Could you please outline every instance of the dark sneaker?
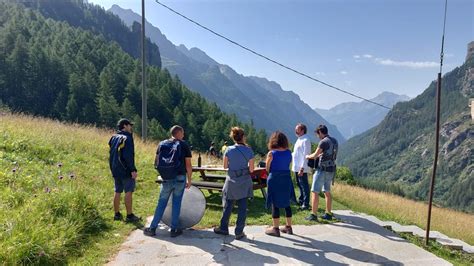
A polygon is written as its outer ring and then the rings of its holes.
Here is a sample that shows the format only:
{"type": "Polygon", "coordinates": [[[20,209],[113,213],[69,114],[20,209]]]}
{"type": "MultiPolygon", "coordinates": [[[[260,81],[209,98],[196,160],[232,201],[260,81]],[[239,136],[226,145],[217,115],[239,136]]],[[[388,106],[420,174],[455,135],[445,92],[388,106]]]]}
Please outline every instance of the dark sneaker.
{"type": "Polygon", "coordinates": [[[144,235],[149,236],[155,236],[156,234],[156,228],[154,228],[148,227],[143,230],[144,235]]]}
{"type": "Polygon", "coordinates": [[[142,219],[141,218],[136,216],[132,213],[133,214],[130,214],[126,216],[126,220],[124,220],[128,223],[133,223],[138,222],[142,219]]]}
{"type": "Polygon", "coordinates": [[[240,240],[246,237],[246,234],[242,232],[243,233],[237,234],[235,235],[235,239],[238,240],[240,240]]]}
{"type": "Polygon", "coordinates": [[[114,221],[119,221],[123,220],[123,217],[121,213],[120,212],[116,212],[118,213],[115,213],[114,217],[114,221]]]}
{"type": "Polygon", "coordinates": [[[182,234],[183,232],[183,230],[179,229],[171,229],[170,232],[170,236],[172,237],[176,237],[182,234]]]}
{"type": "Polygon", "coordinates": [[[325,213],[321,218],[325,220],[332,220],[332,213],[325,213]]]}
{"type": "Polygon", "coordinates": [[[306,219],[305,220],[309,221],[313,221],[317,222],[318,221],[317,216],[312,213],[308,216],[304,218],[306,219]]]}
{"type": "Polygon", "coordinates": [[[280,232],[285,233],[292,235],[293,235],[292,227],[290,226],[285,226],[280,228],[280,232]]]}
{"type": "Polygon", "coordinates": [[[270,227],[265,230],[265,234],[266,234],[271,236],[280,237],[280,229],[277,227],[270,227]]]}
{"type": "Polygon", "coordinates": [[[214,233],[222,235],[229,235],[229,232],[227,231],[222,230],[220,227],[216,227],[213,229],[214,233]]]}

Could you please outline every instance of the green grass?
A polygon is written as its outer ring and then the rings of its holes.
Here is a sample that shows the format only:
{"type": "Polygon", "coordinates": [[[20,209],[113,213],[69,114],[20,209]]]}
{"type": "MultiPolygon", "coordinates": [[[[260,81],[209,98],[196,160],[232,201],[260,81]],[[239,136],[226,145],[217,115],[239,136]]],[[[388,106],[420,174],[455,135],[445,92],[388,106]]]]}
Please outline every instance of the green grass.
{"type": "MultiPolygon", "coordinates": [[[[108,140],[113,132],[79,125],[66,125],[55,121],[25,116],[0,113],[0,262],[6,265],[31,264],[36,265],[56,265],[60,264],[89,265],[103,264],[113,257],[130,232],[144,224],[134,225],[113,221],[113,181],[108,168],[108,140]]],[[[144,217],[153,215],[160,187],[155,183],[157,174],[152,165],[157,142],[144,143],[136,139],[136,162],[139,173],[134,201],[134,212],[138,215],[144,217]]],[[[376,193],[369,191],[351,191],[350,186],[335,185],[333,209],[352,209],[378,215],[393,211],[399,213],[395,208],[387,208],[394,199],[384,195],[372,200],[369,196],[376,193]],[[370,204],[365,207],[363,198],[383,206],[383,211],[370,210],[370,204]],[[346,207],[336,201],[343,201],[346,207]]],[[[205,216],[195,228],[208,228],[218,224],[222,214],[221,198],[219,193],[205,192],[207,203],[205,216]]],[[[271,212],[264,207],[264,199],[258,189],[254,199],[249,203],[247,225],[271,225],[271,212]]],[[[313,224],[303,219],[310,212],[293,210],[293,224],[313,224]]],[[[320,198],[319,212],[324,210],[324,199],[320,198]]],[[[470,263],[465,257],[459,256],[460,263],[470,263]]],[[[410,216],[397,217],[411,223],[410,216]]],[[[236,215],[232,215],[230,224],[235,224],[236,215]]],[[[443,229],[436,229],[451,236],[443,229]]]]}
{"type": "MultiPolygon", "coordinates": [[[[260,190],[256,190],[254,193],[254,197],[248,204],[248,214],[246,222],[247,225],[271,225],[272,222],[271,211],[265,208],[265,201],[260,190]]],[[[209,228],[218,225],[222,215],[222,206],[221,195],[218,193],[209,193],[208,191],[204,191],[207,203],[205,215],[201,221],[195,228],[209,228]]],[[[292,206],[292,222],[295,224],[308,225],[314,224],[316,223],[307,221],[303,218],[310,214],[310,211],[300,211],[294,206],[292,206]]],[[[319,206],[318,210],[321,215],[324,214],[324,198],[320,198],[319,206]]],[[[236,221],[237,209],[235,205],[230,223],[234,225],[236,221]]],[[[336,202],[333,202],[333,209],[347,209],[346,207],[336,202]]],[[[320,220],[320,223],[331,223],[338,220],[334,220],[329,222],[324,220],[320,220]]],[[[284,223],[284,219],[281,219],[280,223],[284,223]]]]}
{"type": "MultiPolygon", "coordinates": [[[[45,265],[70,264],[103,264],[117,252],[118,248],[130,232],[143,224],[134,225],[113,221],[113,181],[108,168],[108,140],[113,132],[79,125],[66,125],[56,121],[19,115],[13,115],[2,113],[0,117],[0,194],[0,261],[8,265],[24,264],[45,265]]],[[[136,139],[136,162],[139,173],[134,201],[134,212],[138,215],[144,217],[153,215],[160,187],[155,183],[157,174],[152,165],[157,142],[144,143],[136,139]]],[[[271,224],[271,213],[264,208],[264,201],[260,191],[256,191],[254,200],[249,204],[248,225],[271,224]]],[[[220,193],[210,194],[206,191],[208,203],[205,216],[197,226],[203,228],[218,225],[222,212],[220,193]]],[[[309,224],[303,218],[310,212],[301,212],[294,210],[294,222],[298,224],[309,224]]],[[[235,215],[232,215],[231,224],[235,223],[235,215]]],[[[336,203],[334,208],[344,208],[336,203]]]]}

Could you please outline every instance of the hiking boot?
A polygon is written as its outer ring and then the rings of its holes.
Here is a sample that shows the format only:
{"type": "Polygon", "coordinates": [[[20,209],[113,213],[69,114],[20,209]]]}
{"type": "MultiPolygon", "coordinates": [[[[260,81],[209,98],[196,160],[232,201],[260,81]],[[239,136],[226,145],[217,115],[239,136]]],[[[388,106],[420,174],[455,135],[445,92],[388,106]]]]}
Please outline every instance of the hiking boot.
{"type": "Polygon", "coordinates": [[[114,217],[114,221],[119,221],[123,220],[123,217],[121,213],[120,212],[116,212],[118,213],[115,213],[114,217]]]}
{"type": "Polygon", "coordinates": [[[176,237],[182,234],[183,232],[183,230],[179,229],[171,229],[170,232],[170,236],[172,237],[176,237]]]}
{"type": "Polygon", "coordinates": [[[280,228],[280,232],[290,234],[288,235],[293,235],[292,227],[290,226],[285,226],[280,228]]]}
{"type": "Polygon", "coordinates": [[[229,235],[229,232],[227,231],[222,230],[220,227],[214,227],[213,232],[214,230],[214,233],[222,235],[229,235]]]}
{"type": "Polygon", "coordinates": [[[326,212],[321,218],[321,219],[328,220],[332,220],[333,215],[331,214],[333,213],[328,213],[326,212]]]}
{"type": "Polygon", "coordinates": [[[312,213],[308,216],[304,218],[306,219],[305,220],[309,221],[313,221],[317,222],[318,220],[316,215],[312,213]]]}
{"type": "Polygon", "coordinates": [[[149,236],[155,236],[156,234],[156,230],[157,228],[148,227],[143,230],[144,235],[149,236]]]}
{"type": "Polygon", "coordinates": [[[128,215],[127,214],[125,222],[129,223],[133,223],[138,222],[142,219],[141,218],[136,216],[133,213],[128,215]]]}
{"type": "Polygon", "coordinates": [[[235,235],[235,239],[238,240],[240,240],[246,237],[246,234],[242,232],[243,233],[237,234],[235,235]]]}
{"type": "Polygon", "coordinates": [[[279,237],[280,237],[280,229],[277,227],[270,227],[265,230],[265,234],[272,236],[279,237]]]}

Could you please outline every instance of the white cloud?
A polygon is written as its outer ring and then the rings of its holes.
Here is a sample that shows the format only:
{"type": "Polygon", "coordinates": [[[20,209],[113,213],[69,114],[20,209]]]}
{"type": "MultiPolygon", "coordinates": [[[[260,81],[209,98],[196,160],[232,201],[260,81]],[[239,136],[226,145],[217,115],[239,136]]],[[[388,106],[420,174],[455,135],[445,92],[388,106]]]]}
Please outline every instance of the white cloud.
{"type": "Polygon", "coordinates": [[[336,59],[337,62],[341,62],[343,60],[339,58],[336,59]]]}
{"type": "Polygon", "coordinates": [[[348,72],[344,70],[339,72],[341,73],[340,74],[344,75],[348,74],[348,72]]]}
{"type": "Polygon", "coordinates": [[[315,74],[318,76],[326,76],[326,73],[324,72],[316,72],[315,74]]]}
{"type": "Polygon", "coordinates": [[[395,61],[390,59],[376,58],[375,57],[375,61],[377,64],[389,66],[406,67],[415,69],[428,68],[432,68],[439,67],[439,64],[435,62],[431,62],[427,61],[423,62],[409,61],[395,61]]]}
{"type": "Polygon", "coordinates": [[[353,58],[355,59],[359,59],[362,57],[359,55],[353,55],[353,58]]]}
{"type": "Polygon", "coordinates": [[[347,85],[345,86],[351,87],[353,83],[353,81],[345,81],[343,82],[347,85]]]}
{"type": "Polygon", "coordinates": [[[369,54],[365,54],[361,57],[368,58],[369,58],[369,59],[373,57],[373,56],[369,54]]]}

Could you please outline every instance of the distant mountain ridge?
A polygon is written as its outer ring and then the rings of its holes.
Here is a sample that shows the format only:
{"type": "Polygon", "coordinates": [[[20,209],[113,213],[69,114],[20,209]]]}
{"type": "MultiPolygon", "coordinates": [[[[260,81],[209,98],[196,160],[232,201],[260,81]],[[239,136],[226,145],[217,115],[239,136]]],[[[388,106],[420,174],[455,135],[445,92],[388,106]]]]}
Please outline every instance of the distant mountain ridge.
{"type": "MultiPolygon", "coordinates": [[[[337,127],[347,140],[350,138],[364,132],[380,123],[389,111],[386,109],[366,101],[360,102],[348,102],[339,104],[328,110],[324,109],[315,109],[315,111],[322,115],[327,120],[331,123],[337,126],[337,127]]],[[[384,106],[391,107],[399,102],[406,101],[411,98],[405,95],[400,95],[390,92],[383,92],[371,100],[384,106]]]]}
{"type": "MultiPolygon", "coordinates": [[[[372,188],[388,191],[414,199],[421,200],[426,200],[430,182],[434,155],[435,101],[436,82],[434,80],[422,94],[409,101],[396,104],[379,125],[358,136],[353,137],[340,146],[338,160],[340,164],[349,167],[358,181],[372,188]]],[[[443,76],[441,92],[441,119],[440,146],[438,168],[434,194],[435,203],[444,206],[474,213],[474,139],[473,122],[470,114],[469,99],[474,98],[474,55],[461,65],[443,76]]]]}
{"type": "MultiPolygon", "coordinates": [[[[263,78],[242,76],[229,66],[216,62],[203,51],[197,48],[188,49],[183,45],[176,46],[167,39],[158,28],[147,22],[146,26],[147,34],[151,40],[159,46],[163,67],[168,69],[172,74],[177,75],[184,84],[192,90],[197,92],[207,99],[214,102],[223,110],[228,113],[232,113],[244,121],[251,122],[258,128],[262,128],[269,132],[276,130],[281,130],[287,134],[290,139],[295,139],[294,126],[299,122],[305,123],[310,129],[315,128],[319,123],[328,125],[330,134],[339,139],[341,143],[346,140],[335,126],[331,124],[300,99],[298,95],[290,91],[285,91],[276,83],[263,78]]],[[[129,26],[136,21],[140,21],[142,17],[132,11],[123,9],[117,5],[113,5],[109,11],[117,15],[129,26]]],[[[315,137],[311,136],[315,142],[315,137]]]]}

